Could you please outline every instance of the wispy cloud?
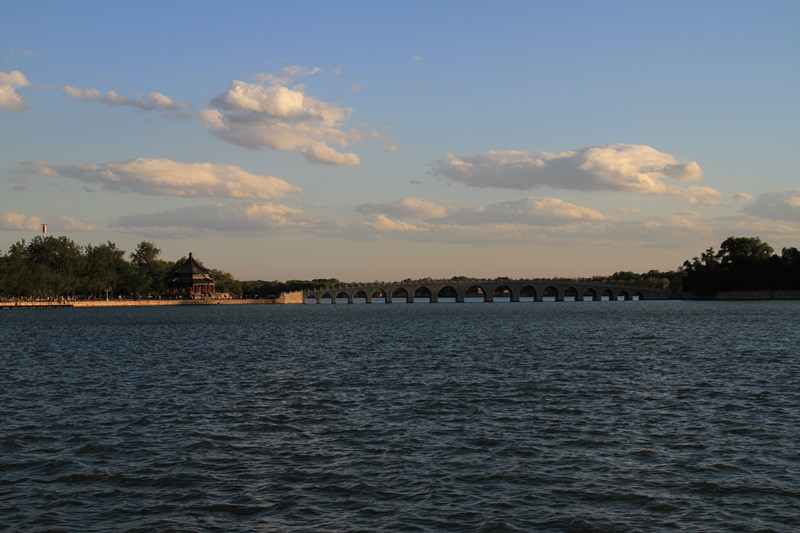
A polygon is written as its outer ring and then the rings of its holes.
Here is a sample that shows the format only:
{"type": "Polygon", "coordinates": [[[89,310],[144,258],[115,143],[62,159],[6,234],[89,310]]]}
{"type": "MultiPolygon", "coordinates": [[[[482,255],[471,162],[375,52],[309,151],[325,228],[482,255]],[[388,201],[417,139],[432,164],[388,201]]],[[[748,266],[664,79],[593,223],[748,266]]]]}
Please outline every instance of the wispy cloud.
{"type": "Polygon", "coordinates": [[[28,109],[25,98],[15,90],[18,88],[30,86],[30,84],[24,74],[19,71],[14,70],[7,73],[0,71],[0,109],[13,112],[21,112],[28,109]]]}
{"type": "Polygon", "coordinates": [[[324,73],[324,69],[317,67],[313,67],[309,68],[295,65],[295,66],[284,67],[283,70],[285,72],[290,76],[301,76],[312,75],[320,73],[324,73]]]}
{"type": "Polygon", "coordinates": [[[397,218],[416,218],[423,219],[442,218],[446,216],[450,210],[448,207],[429,201],[423,200],[416,198],[406,198],[395,202],[387,203],[372,202],[360,205],[356,207],[356,212],[363,214],[371,215],[375,214],[386,215],[397,218]]]}
{"type": "Polygon", "coordinates": [[[26,47],[11,47],[5,55],[4,57],[7,59],[12,59],[20,57],[23,58],[32,57],[37,55],[35,51],[26,47]]]}
{"type": "Polygon", "coordinates": [[[675,248],[685,246],[690,239],[701,239],[709,237],[713,233],[712,220],[697,211],[687,211],[683,212],[649,217],[643,220],[629,221],[616,221],[607,225],[603,232],[596,236],[605,238],[610,242],[630,241],[639,242],[645,247],[675,248]]]}
{"type": "Polygon", "coordinates": [[[573,224],[604,222],[608,218],[599,211],[588,207],[576,205],[557,198],[541,197],[530,197],[522,200],[495,203],[488,206],[469,210],[459,210],[452,215],[451,220],[464,225],[495,224],[518,224],[534,226],[563,226],[573,224]]]}
{"type": "Polygon", "coordinates": [[[311,231],[319,225],[319,221],[301,209],[269,202],[229,202],[209,205],[182,208],[170,211],[121,217],[116,223],[120,227],[141,229],[145,228],[206,230],[233,234],[259,232],[269,230],[271,234],[278,232],[290,233],[302,230],[311,231]]]}
{"type": "Polygon", "coordinates": [[[585,148],[558,153],[543,152],[539,154],[520,151],[495,151],[474,155],[460,155],[446,154],[446,160],[435,161],[433,173],[475,187],[492,187],[528,190],[545,186],[557,189],[568,189],[588,191],[614,191],[634,193],[667,195],[688,203],[699,204],[718,204],[721,194],[712,188],[695,186],[683,187],[664,182],[665,178],[680,181],[698,181],[702,179],[702,170],[696,162],[681,162],[675,157],[643,145],[616,144],[585,148]]]}
{"type": "Polygon", "coordinates": [[[10,212],[0,212],[0,230],[14,230],[37,231],[41,229],[43,224],[47,224],[50,231],[63,232],[69,231],[72,232],[95,231],[98,229],[90,224],[74,218],[65,216],[57,216],[45,218],[40,216],[10,212]]]}
{"type": "Polygon", "coordinates": [[[158,195],[188,197],[217,197],[263,199],[279,198],[302,190],[277,177],[249,173],[237,166],[211,163],[182,163],[166,159],[155,159],[139,158],[134,160],[112,162],[101,164],[69,165],[51,165],[41,161],[33,162],[23,166],[18,172],[70,178],[84,182],[100,184],[106,190],[121,192],[134,192],[147,195],[158,195]]]}
{"type": "Polygon", "coordinates": [[[132,98],[125,97],[112,90],[105,94],[95,89],[82,89],[68,85],[62,88],[66,94],[75,99],[84,101],[104,104],[114,106],[127,106],[149,111],[158,109],[168,113],[174,113],[186,108],[191,108],[190,104],[186,102],[179,102],[159,92],[152,91],[145,97],[139,94],[132,98]]]}

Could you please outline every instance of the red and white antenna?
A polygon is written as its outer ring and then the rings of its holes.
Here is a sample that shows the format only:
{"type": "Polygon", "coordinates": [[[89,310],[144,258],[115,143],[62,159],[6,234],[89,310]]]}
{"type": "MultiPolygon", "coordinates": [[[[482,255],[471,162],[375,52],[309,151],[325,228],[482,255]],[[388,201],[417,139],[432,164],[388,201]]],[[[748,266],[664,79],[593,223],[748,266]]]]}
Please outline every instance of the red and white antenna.
{"type": "Polygon", "coordinates": [[[45,234],[46,234],[46,224],[42,224],[42,233],[45,234]]]}

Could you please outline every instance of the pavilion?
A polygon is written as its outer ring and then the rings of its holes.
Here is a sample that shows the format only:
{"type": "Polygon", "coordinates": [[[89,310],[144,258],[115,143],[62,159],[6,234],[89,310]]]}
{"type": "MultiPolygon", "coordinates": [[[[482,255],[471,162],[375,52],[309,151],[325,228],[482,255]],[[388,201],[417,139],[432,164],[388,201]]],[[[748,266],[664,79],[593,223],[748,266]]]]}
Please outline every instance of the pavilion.
{"type": "Polygon", "coordinates": [[[170,272],[170,279],[169,286],[171,294],[182,295],[186,295],[191,298],[208,296],[215,293],[215,283],[211,275],[211,270],[203,266],[194,259],[193,255],[190,251],[188,259],[182,265],[178,266],[170,272]]]}

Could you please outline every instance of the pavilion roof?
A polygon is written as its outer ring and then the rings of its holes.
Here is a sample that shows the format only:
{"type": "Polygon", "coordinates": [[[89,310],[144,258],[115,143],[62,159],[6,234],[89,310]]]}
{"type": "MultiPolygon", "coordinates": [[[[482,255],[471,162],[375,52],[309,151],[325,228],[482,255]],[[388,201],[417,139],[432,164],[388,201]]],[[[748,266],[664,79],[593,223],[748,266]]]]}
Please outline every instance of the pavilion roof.
{"type": "Polygon", "coordinates": [[[179,275],[183,275],[206,274],[210,273],[210,269],[207,268],[201,265],[194,259],[193,255],[190,251],[189,257],[183,264],[177,267],[173,270],[173,274],[179,275]]]}

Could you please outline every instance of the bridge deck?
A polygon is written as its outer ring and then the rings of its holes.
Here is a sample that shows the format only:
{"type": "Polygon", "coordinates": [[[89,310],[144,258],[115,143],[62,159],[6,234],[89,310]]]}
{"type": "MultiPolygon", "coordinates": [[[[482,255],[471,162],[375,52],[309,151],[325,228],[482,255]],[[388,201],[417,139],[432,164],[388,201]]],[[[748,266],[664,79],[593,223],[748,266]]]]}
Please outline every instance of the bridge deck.
{"type": "Polygon", "coordinates": [[[579,301],[589,299],[595,301],[606,300],[634,300],[669,299],[673,297],[669,290],[568,280],[533,279],[523,280],[494,279],[494,280],[455,281],[446,280],[393,282],[372,284],[354,284],[303,291],[303,302],[313,300],[319,304],[323,300],[331,300],[334,304],[339,299],[344,299],[353,304],[357,298],[369,303],[376,299],[381,299],[387,303],[397,300],[412,302],[416,299],[424,299],[431,302],[438,302],[440,298],[449,298],[459,302],[465,302],[469,298],[483,298],[484,302],[493,302],[496,298],[518,302],[526,298],[538,302],[550,297],[560,302],[570,298],[579,301]]]}

